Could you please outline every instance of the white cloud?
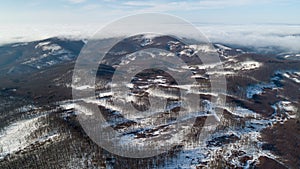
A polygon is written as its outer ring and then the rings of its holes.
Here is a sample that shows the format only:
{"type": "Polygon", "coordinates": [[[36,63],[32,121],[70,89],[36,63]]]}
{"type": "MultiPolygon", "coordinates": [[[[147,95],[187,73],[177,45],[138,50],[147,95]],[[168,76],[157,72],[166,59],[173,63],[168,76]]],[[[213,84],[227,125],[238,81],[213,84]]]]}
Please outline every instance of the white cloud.
{"type": "Polygon", "coordinates": [[[87,10],[93,10],[101,7],[101,5],[95,4],[88,4],[82,7],[84,8],[82,9],[87,10]]]}
{"type": "Polygon", "coordinates": [[[300,52],[300,25],[204,25],[197,28],[212,42],[216,42],[228,44],[232,44],[239,45],[247,47],[266,47],[275,46],[280,47],[293,52],[300,52]]]}
{"type": "Polygon", "coordinates": [[[77,4],[82,3],[88,1],[86,0],[67,0],[71,3],[77,4]]]}
{"type": "Polygon", "coordinates": [[[28,24],[24,25],[0,25],[0,34],[1,38],[0,41],[0,45],[11,43],[26,42],[45,39],[47,38],[56,37],[63,37],[79,39],[88,38],[94,34],[101,26],[102,25],[96,24],[89,24],[67,25],[58,24],[46,25],[31,25],[33,24],[27,25],[28,24]]]}
{"type": "MultiPolygon", "coordinates": [[[[127,1],[122,4],[125,5],[133,7],[140,7],[139,11],[142,12],[142,11],[147,12],[151,11],[152,12],[162,12],[180,10],[187,10],[208,9],[214,9],[230,7],[235,6],[242,6],[252,4],[259,4],[271,2],[275,2],[270,0],[262,0],[260,1],[254,0],[206,0],[202,0],[198,1],[127,1]]],[[[275,1],[279,1],[280,0],[275,0],[275,1]]]]}
{"type": "MultiPolygon", "coordinates": [[[[248,47],[263,47],[276,46],[281,47],[293,52],[300,52],[300,25],[221,25],[200,25],[196,27],[212,42],[222,43],[227,44],[233,44],[248,47]]],[[[10,43],[31,41],[35,40],[39,40],[56,36],[70,37],[78,39],[79,38],[88,38],[92,36],[98,30],[104,25],[102,24],[82,24],[78,25],[22,25],[18,26],[14,25],[10,25],[0,26],[0,45],[10,43]]]]}

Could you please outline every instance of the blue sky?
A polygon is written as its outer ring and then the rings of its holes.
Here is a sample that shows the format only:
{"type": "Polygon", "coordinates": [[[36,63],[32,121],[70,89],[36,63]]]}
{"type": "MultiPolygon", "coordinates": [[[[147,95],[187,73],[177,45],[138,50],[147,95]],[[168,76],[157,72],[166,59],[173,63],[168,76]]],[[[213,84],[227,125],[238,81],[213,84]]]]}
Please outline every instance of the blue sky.
{"type": "Polygon", "coordinates": [[[21,0],[9,1],[0,0],[0,24],[43,24],[75,24],[98,23],[105,23],[123,16],[137,13],[148,12],[162,12],[176,15],[194,23],[209,23],[232,24],[267,24],[271,23],[282,24],[300,24],[300,0],[196,0],[179,1],[173,0],[150,1],[146,0],[142,1],[132,0],[26,0],[28,1],[21,0]]]}

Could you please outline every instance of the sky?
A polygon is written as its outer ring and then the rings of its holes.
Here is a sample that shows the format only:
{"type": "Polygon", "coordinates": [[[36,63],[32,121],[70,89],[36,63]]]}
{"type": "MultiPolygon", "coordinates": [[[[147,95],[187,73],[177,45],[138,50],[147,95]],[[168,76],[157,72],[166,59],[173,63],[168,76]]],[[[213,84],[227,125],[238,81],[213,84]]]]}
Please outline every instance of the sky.
{"type": "Polygon", "coordinates": [[[63,36],[81,38],[88,38],[92,36],[102,27],[122,17],[134,14],[149,12],[156,12],[174,15],[184,19],[193,24],[212,42],[217,42],[259,47],[274,46],[280,46],[295,51],[300,52],[300,0],[180,0],[151,0],[88,0],[16,0],[12,1],[6,0],[0,0],[0,45],[11,43],[39,40],[57,36],[63,36]]]}
{"type": "Polygon", "coordinates": [[[4,0],[0,0],[0,23],[3,24],[78,24],[105,23],[123,16],[133,14],[145,12],[160,12],[172,14],[183,18],[195,23],[211,23],[234,24],[277,24],[281,23],[290,24],[300,24],[300,1],[298,0],[159,0],[143,0],[139,1],[135,0],[25,0],[16,0],[12,1],[4,0]]]}

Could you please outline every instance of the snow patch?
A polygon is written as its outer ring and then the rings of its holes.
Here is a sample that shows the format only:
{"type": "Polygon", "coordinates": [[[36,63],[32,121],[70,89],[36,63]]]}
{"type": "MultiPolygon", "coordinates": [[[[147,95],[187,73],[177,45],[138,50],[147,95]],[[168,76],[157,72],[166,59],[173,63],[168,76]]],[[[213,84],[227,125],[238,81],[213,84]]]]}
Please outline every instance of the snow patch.
{"type": "Polygon", "coordinates": [[[227,68],[232,69],[237,71],[242,70],[251,70],[256,69],[262,66],[262,63],[254,61],[247,61],[243,62],[240,62],[232,66],[233,65],[230,65],[224,68],[227,68]]]}
{"type": "Polygon", "coordinates": [[[258,95],[262,94],[264,89],[269,88],[273,89],[277,87],[276,86],[274,83],[270,83],[268,84],[259,84],[248,86],[248,87],[246,91],[247,93],[246,92],[246,97],[250,99],[253,98],[254,95],[258,95]]]}
{"type": "Polygon", "coordinates": [[[72,88],[78,90],[84,90],[93,89],[96,87],[94,86],[87,85],[79,86],[71,85],[72,88]]]}
{"type": "Polygon", "coordinates": [[[23,149],[31,144],[31,141],[27,139],[31,133],[38,129],[39,126],[38,121],[40,117],[36,117],[36,118],[25,120],[19,121],[10,125],[4,129],[5,130],[1,132],[0,139],[0,159],[5,157],[7,155],[17,151],[23,149]]]}
{"type": "Polygon", "coordinates": [[[217,47],[222,49],[225,50],[229,50],[233,49],[224,45],[219,44],[215,44],[216,47],[217,45],[217,47]]]}

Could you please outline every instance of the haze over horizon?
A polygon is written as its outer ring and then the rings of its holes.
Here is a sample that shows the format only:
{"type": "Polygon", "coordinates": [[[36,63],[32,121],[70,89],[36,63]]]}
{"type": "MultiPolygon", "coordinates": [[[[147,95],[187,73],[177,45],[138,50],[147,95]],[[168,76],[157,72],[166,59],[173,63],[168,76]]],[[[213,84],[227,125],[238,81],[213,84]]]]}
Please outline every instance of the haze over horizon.
{"type": "Polygon", "coordinates": [[[0,12],[0,27],[1,45],[9,43],[24,42],[44,39],[57,36],[77,38],[88,38],[92,36],[102,27],[119,18],[130,15],[147,12],[154,12],[171,14],[182,18],[192,23],[209,38],[210,41],[215,42],[264,47],[269,45],[272,46],[278,46],[295,51],[299,51],[300,33],[300,22],[298,18],[299,13],[300,2],[295,0],[284,1],[282,0],[264,0],[260,1],[248,0],[235,1],[233,0],[201,0],[197,1],[193,0],[180,1],[174,0],[152,1],[140,1],[98,0],[56,0],[52,1],[46,0],[30,0],[26,2],[18,1],[5,1],[1,3],[0,12]]]}

